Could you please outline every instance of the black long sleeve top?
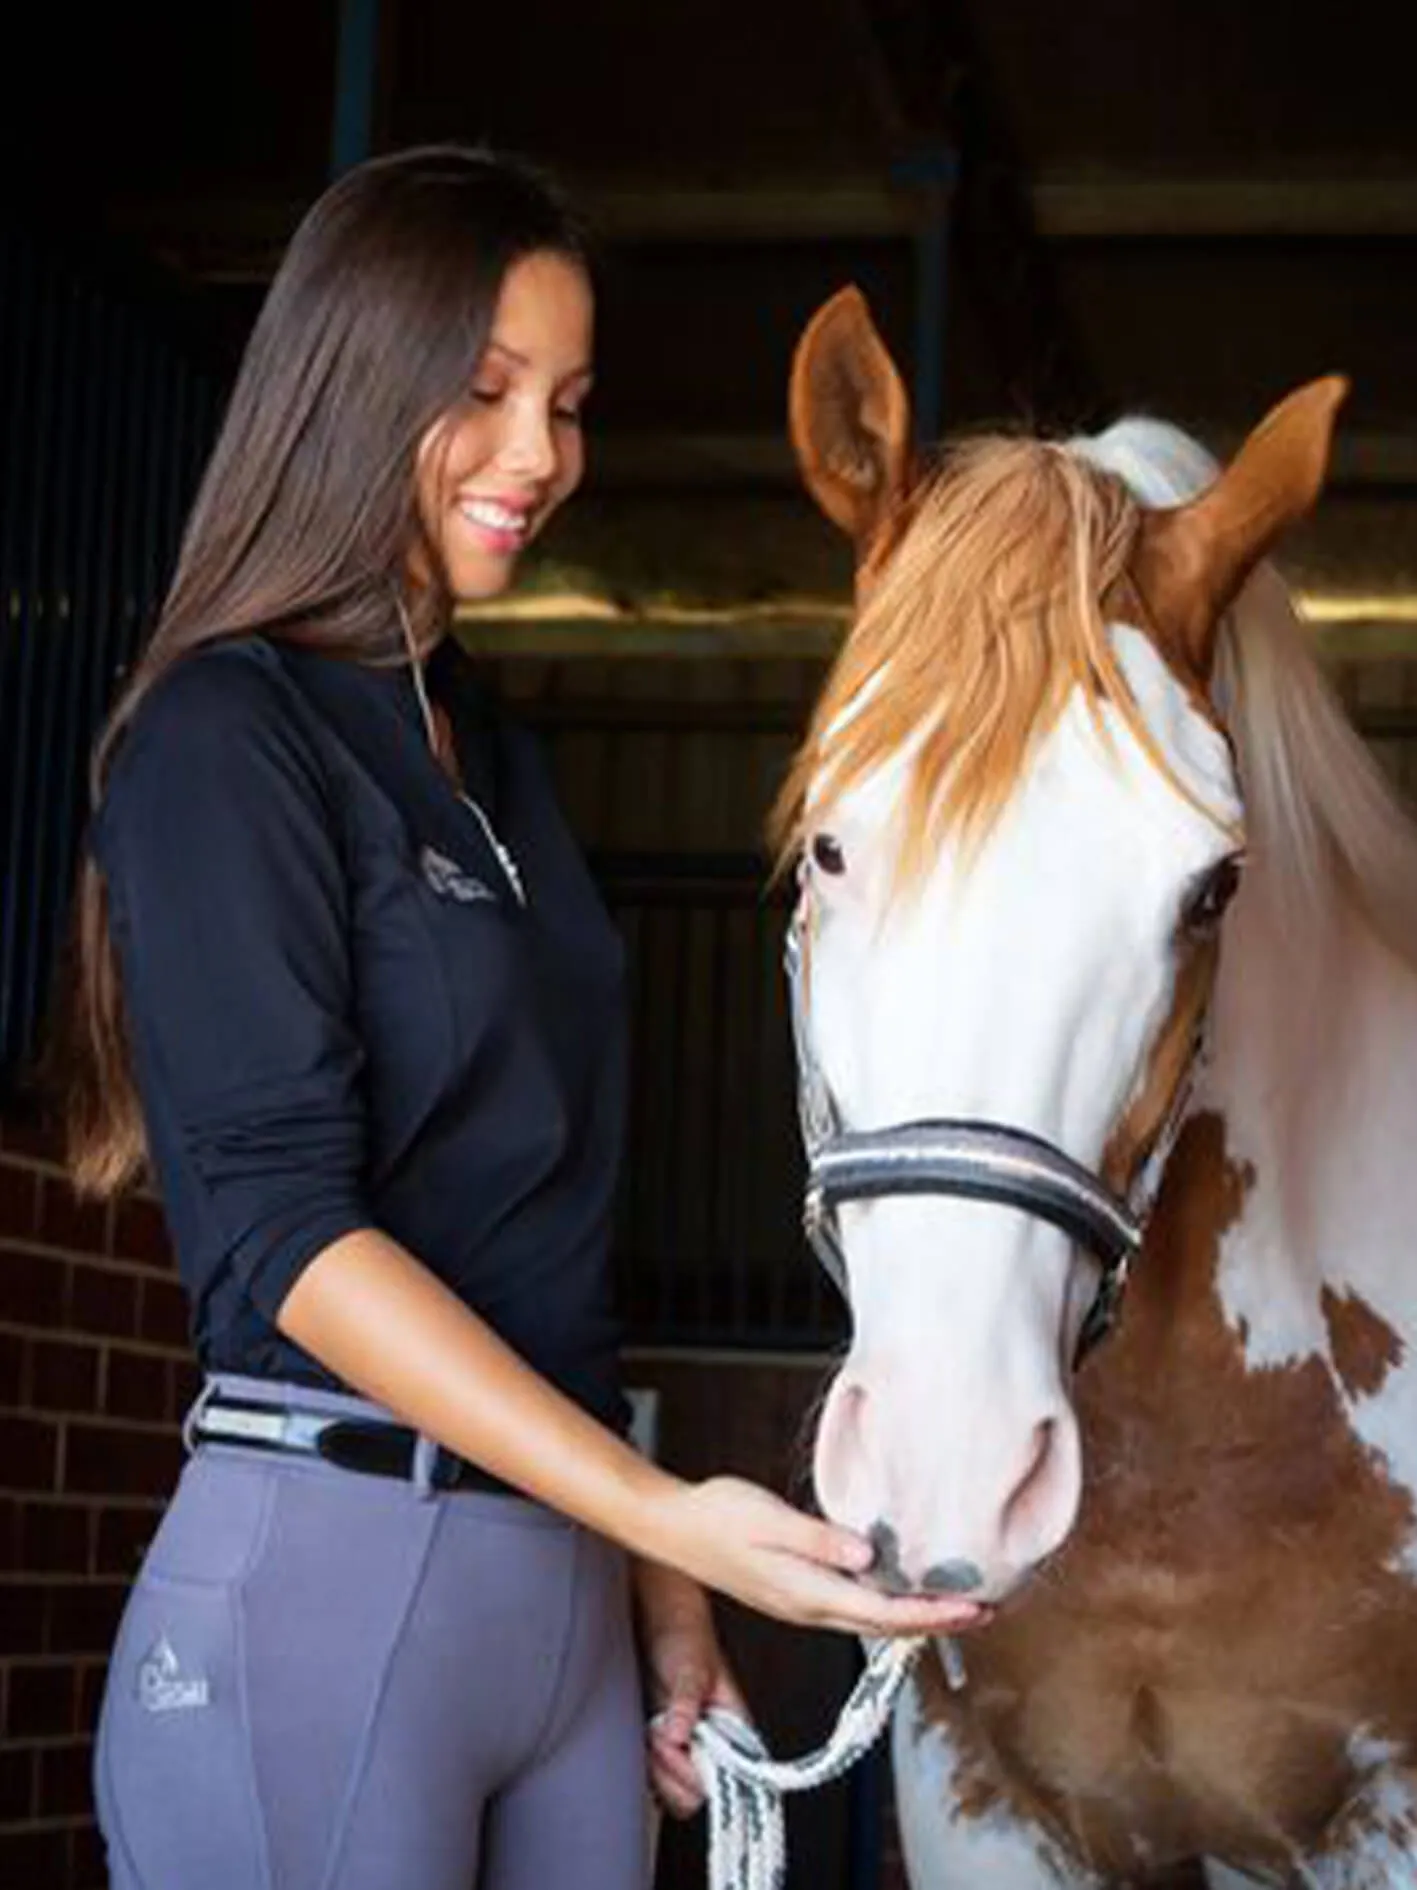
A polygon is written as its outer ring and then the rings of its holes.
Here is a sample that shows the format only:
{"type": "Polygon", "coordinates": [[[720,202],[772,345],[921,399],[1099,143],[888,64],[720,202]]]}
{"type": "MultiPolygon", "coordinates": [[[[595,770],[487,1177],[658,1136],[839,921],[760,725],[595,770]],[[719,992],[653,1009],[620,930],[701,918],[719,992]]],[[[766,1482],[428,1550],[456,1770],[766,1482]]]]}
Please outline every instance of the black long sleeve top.
{"type": "Polygon", "coordinates": [[[196,1351],[207,1368],[330,1386],[330,1374],[276,1329],[277,1310],[303,1268],[339,1235],[373,1225],[400,1241],[547,1378],[604,1421],[623,1427],[607,1252],[625,1103],[622,947],[558,811],[533,739],[494,711],[457,646],[445,643],[429,666],[430,687],[450,717],[466,785],[516,859],[528,899],[520,906],[480,824],[430,752],[410,674],[245,637],[182,659],[146,697],[116,753],[91,837],[107,890],[150,1149],[192,1315],[196,1351]]]}

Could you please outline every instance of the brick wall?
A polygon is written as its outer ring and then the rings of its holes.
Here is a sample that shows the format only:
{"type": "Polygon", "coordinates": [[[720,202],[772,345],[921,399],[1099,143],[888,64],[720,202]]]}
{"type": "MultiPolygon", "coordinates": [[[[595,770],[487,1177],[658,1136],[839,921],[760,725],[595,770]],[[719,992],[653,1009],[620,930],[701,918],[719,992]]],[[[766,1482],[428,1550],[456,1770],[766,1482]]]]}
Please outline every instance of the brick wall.
{"type": "Polygon", "coordinates": [[[114,1209],[79,1205],[63,1179],[52,1144],[28,1117],[0,1115],[0,1883],[8,1890],[97,1890],[107,1881],[89,1799],[91,1744],[105,1662],[124,1596],[180,1459],[176,1421],[196,1383],[186,1344],[185,1311],[156,1204],[139,1198],[114,1209]]]}

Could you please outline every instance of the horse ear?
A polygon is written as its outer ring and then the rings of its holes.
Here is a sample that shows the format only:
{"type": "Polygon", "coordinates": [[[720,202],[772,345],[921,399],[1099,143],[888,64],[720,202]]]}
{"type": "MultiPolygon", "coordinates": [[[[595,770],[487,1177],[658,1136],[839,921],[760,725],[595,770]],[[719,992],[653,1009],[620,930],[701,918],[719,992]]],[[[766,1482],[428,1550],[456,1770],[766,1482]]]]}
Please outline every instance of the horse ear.
{"type": "Polygon", "coordinates": [[[1145,512],[1131,570],[1156,629],[1203,680],[1210,675],[1219,621],[1253,569],[1290,527],[1314,506],[1325,481],[1337,412],[1350,388],[1345,376],[1332,375],[1301,386],[1267,414],[1217,480],[1204,493],[1180,507],[1145,512]]]}
{"type": "Polygon", "coordinates": [[[794,355],[789,388],[789,430],[805,483],[823,512],[856,543],[859,560],[906,491],[911,457],[911,415],[905,388],[859,290],[852,285],[841,290],[816,312],[801,336],[794,355]]]}

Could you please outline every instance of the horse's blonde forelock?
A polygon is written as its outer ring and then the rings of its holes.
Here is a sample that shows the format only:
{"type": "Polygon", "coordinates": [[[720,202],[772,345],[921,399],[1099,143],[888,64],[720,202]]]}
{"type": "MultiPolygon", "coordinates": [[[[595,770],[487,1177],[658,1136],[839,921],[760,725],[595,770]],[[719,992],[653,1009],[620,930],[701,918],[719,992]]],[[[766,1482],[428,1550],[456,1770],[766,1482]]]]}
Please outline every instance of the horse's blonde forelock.
{"type": "Polygon", "coordinates": [[[959,836],[966,850],[977,847],[1018,781],[1034,740],[1051,726],[1076,688],[1099,715],[1103,701],[1113,704],[1148,755],[1166,769],[1112,649],[1101,602],[1125,576],[1141,513],[1122,480],[1053,442],[992,436],[956,445],[917,493],[902,538],[863,604],[828,680],[774,811],[771,832],[785,859],[804,842],[809,800],[814,825],[856,783],[914,744],[896,866],[898,883],[912,883],[949,833],[959,836]]]}

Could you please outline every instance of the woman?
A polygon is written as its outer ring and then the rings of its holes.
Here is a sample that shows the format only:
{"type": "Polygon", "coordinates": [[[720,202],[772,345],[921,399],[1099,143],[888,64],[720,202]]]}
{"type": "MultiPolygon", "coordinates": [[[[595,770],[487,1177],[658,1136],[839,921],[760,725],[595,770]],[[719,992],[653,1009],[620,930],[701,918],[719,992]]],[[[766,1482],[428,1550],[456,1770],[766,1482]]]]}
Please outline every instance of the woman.
{"type": "Polygon", "coordinates": [[[114,1888],[308,1886],[313,1890],[623,1890],[643,1880],[643,1735],[629,1590],[653,1703],[670,1708],[650,1743],[659,1794],[681,1812],[699,1799],[687,1739],[706,1702],[736,1703],[701,1584],[785,1619],[869,1634],[953,1630],[972,1617],[959,1602],[885,1599],[855,1579],[871,1562],[868,1545],[731,1478],[686,1484],[630,1449],[616,1371],[605,1259],[622,1115],[621,953],[525,739],[495,716],[447,632],[454,603],[502,592],[522,550],[579,483],[592,359],[592,296],[581,232],[545,181],[516,161],[441,148],[371,162],[333,185],[298,230],[254,330],[160,621],[99,746],[91,855],[80,886],[79,1064],[70,1109],[74,1177],[89,1192],[114,1193],[147,1161],[160,1182],[207,1383],[188,1421],[189,1460],[130,1601],[110,1670],[96,1764],[114,1888]]]}

